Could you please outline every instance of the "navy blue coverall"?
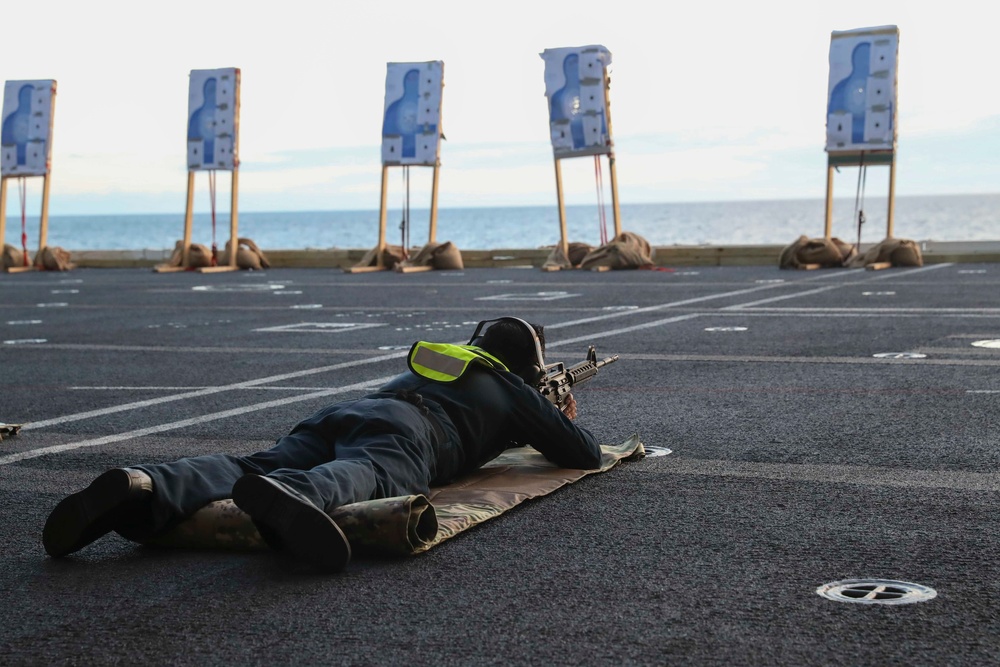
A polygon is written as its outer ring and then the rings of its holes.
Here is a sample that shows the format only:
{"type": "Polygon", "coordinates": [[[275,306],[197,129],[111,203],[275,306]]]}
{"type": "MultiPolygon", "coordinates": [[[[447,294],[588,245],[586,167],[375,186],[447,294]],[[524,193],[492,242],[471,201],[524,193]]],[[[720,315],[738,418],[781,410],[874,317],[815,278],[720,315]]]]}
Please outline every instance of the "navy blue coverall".
{"type": "Polygon", "coordinates": [[[328,513],[341,505],[379,498],[428,493],[431,486],[440,485],[482,466],[510,447],[530,444],[558,466],[589,470],[600,466],[601,451],[591,432],[577,426],[531,386],[512,373],[473,365],[457,380],[448,384],[431,381],[408,371],[365,398],[334,403],[297,424],[288,435],[279,438],[271,449],[247,456],[219,454],[185,458],[171,463],[133,466],[148,473],[153,480],[152,515],[117,531],[129,538],[145,539],[166,530],[212,501],[230,498],[234,482],[247,473],[272,476],[328,513]]]}

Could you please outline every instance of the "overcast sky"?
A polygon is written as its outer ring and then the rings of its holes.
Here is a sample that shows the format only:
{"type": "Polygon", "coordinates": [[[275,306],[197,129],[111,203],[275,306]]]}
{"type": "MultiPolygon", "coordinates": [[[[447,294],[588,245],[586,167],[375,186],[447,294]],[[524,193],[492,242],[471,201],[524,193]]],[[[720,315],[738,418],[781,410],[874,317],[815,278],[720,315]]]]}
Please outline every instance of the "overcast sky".
{"type": "MultiPolygon", "coordinates": [[[[245,3],[184,0],[158,3],[57,0],[45,3],[8,3],[3,12],[2,80],[57,79],[51,214],[171,212],[184,209],[188,71],[235,66],[242,70],[240,210],[378,209],[380,177],[380,136],[386,62],[444,60],[441,207],[554,204],[555,194],[540,52],[546,48],[601,43],[613,53],[611,105],[621,201],[628,203],[824,197],[825,188],[825,115],[830,31],[890,24],[900,26],[898,89],[898,195],[1000,192],[1000,88],[991,71],[996,58],[992,22],[979,2],[780,1],[776,0],[675,3],[618,2],[315,2],[245,3]]],[[[589,204],[596,199],[591,158],[563,161],[568,203],[589,204]]],[[[426,206],[430,168],[414,168],[413,207],[426,206]]],[[[853,196],[857,171],[849,169],[837,179],[838,195],[853,196]]],[[[867,186],[871,194],[884,193],[886,169],[872,169],[867,186]]],[[[207,210],[207,177],[199,173],[197,208],[207,210]]],[[[28,192],[37,197],[42,179],[30,179],[28,192]]],[[[16,188],[10,188],[9,216],[17,205],[16,188]]]]}

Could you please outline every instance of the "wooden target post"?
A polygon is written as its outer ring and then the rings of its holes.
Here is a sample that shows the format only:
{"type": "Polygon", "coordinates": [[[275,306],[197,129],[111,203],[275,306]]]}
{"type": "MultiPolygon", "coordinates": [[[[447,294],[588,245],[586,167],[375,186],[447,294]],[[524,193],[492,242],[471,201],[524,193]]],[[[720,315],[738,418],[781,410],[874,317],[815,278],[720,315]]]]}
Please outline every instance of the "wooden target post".
{"type": "MultiPolygon", "coordinates": [[[[192,270],[203,273],[237,271],[238,239],[238,205],[240,86],[241,73],[239,68],[224,68],[213,70],[192,70],[190,74],[189,92],[188,141],[188,171],[185,215],[180,266],[161,265],[154,268],[155,272],[166,273],[192,270]],[[215,194],[215,171],[230,171],[229,251],[227,264],[202,267],[190,267],[194,205],[195,175],[197,171],[209,171],[214,236],[215,194]]],[[[216,254],[213,247],[213,260],[216,254]]]]}
{"type": "MultiPolygon", "coordinates": [[[[40,175],[43,181],[41,203],[38,254],[47,247],[51,174],[51,148],[54,123],[54,110],[57,85],[55,80],[37,80],[33,81],[5,81],[2,121],[2,133],[0,137],[0,247],[5,243],[8,182],[12,179],[24,179],[40,175]]],[[[29,261],[26,266],[5,268],[7,273],[18,273],[36,270],[35,264],[29,261]]]]}
{"type": "MultiPolygon", "coordinates": [[[[382,168],[378,244],[374,250],[375,254],[374,264],[366,266],[353,266],[344,270],[348,273],[357,273],[388,270],[384,260],[384,255],[387,245],[388,189],[389,171],[391,166],[409,166],[383,164],[382,168]]],[[[436,160],[432,168],[431,202],[430,207],[428,242],[433,244],[436,240],[440,161],[436,160]]],[[[430,266],[406,266],[399,269],[402,273],[429,271],[434,269],[430,266]]]]}
{"type": "Polygon", "coordinates": [[[863,171],[869,166],[889,166],[889,174],[886,237],[892,237],[894,230],[897,124],[898,111],[897,94],[897,73],[899,30],[895,25],[832,32],[831,36],[827,123],[827,168],[824,237],[832,239],[834,173],[841,167],[857,167],[863,171]]]}
{"type": "MultiPolygon", "coordinates": [[[[602,155],[607,157],[609,169],[614,236],[621,235],[621,220],[610,108],[610,80],[606,68],[611,60],[611,53],[601,45],[587,47],[547,49],[540,55],[545,62],[546,96],[548,100],[560,231],[560,248],[563,256],[568,260],[569,250],[561,160],[594,155],[597,169],[601,169],[599,160],[602,155]]],[[[548,265],[542,268],[548,271],[561,270],[559,266],[548,265]]]]}
{"type": "MultiPolygon", "coordinates": [[[[384,257],[387,246],[387,230],[389,174],[390,167],[429,167],[433,169],[432,177],[428,243],[436,242],[440,165],[441,109],[443,86],[443,61],[428,61],[411,63],[387,63],[386,88],[382,132],[382,166],[378,242],[361,263],[345,270],[348,274],[388,270],[384,257]]],[[[397,269],[404,273],[434,270],[431,266],[401,266],[397,269]]],[[[407,184],[407,207],[410,199],[407,184]]]]}
{"type": "Polygon", "coordinates": [[[824,237],[832,239],[833,195],[834,173],[841,167],[857,167],[861,170],[869,165],[889,166],[888,200],[887,209],[886,237],[892,237],[894,228],[895,181],[896,173],[895,150],[887,151],[828,152],[828,159],[826,189],[824,237]]]}
{"type": "MultiPolygon", "coordinates": [[[[590,154],[598,157],[603,154],[607,157],[610,180],[610,188],[614,229],[614,237],[621,234],[621,221],[616,168],[616,161],[613,144],[610,140],[612,130],[610,108],[609,98],[606,115],[609,140],[608,150],[596,150],[590,154]]],[[[561,167],[561,160],[566,158],[555,156],[554,161],[557,201],[560,229],[560,245],[564,255],[568,256],[568,239],[561,167]]],[[[605,87],[605,95],[608,95],[610,81],[606,79],[609,85],[605,87]]],[[[553,267],[548,270],[558,270],[553,267]]]]}

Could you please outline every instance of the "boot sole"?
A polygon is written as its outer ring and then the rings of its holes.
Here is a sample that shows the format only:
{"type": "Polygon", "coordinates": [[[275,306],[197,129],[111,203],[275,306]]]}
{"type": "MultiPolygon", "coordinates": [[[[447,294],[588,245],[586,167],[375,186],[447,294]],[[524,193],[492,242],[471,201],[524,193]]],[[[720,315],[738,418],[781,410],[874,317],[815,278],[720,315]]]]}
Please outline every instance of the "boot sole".
{"type": "Polygon", "coordinates": [[[89,544],[112,530],[120,508],[131,499],[129,474],[122,469],[112,469],[97,477],[86,489],[66,497],[56,506],[47,519],[43,531],[43,546],[50,556],[58,558],[74,552],[89,544]]]}
{"type": "Polygon", "coordinates": [[[233,500],[238,507],[249,514],[255,523],[259,523],[281,543],[270,545],[286,551],[297,558],[325,572],[340,572],[347,566],[351,556],[350,545],[344,533],[330,517],[316,506],[295,496],[278,483],[258,475],[247,475],[238,480],[233,489],[233,500]]]}

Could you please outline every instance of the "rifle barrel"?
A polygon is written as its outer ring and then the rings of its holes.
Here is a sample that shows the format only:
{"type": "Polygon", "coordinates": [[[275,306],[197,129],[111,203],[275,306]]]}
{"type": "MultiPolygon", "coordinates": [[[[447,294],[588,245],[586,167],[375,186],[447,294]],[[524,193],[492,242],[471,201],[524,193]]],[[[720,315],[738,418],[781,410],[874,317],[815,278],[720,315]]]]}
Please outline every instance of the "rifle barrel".
{"type": "Polygon", "coordinates": [[[615,354],[602,360],[596,361],[596,367],[600,368],[611,363],[616,362],[619,358],[619,354],[615,354]]]}

